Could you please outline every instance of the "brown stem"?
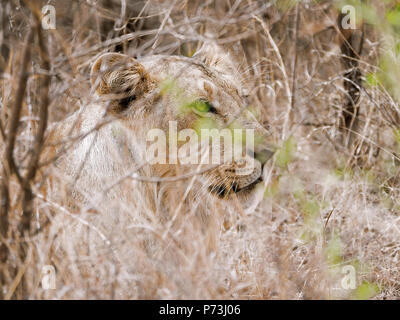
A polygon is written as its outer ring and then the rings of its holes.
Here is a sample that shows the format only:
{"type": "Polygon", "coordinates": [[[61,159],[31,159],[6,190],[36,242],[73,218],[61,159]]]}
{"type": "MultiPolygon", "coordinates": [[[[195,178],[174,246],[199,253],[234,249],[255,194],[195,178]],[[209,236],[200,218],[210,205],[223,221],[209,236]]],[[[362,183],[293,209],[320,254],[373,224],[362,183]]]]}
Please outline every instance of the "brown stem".
{"type": "MultiPolygon", "coordinates": [[[[7,239],[9,223],[8,217],[9,205],[9,178],[12,172],[17,169],[13,165],[14,161],[13,154],[22,107],[28,79],[28,66],[31,56],[30,44],[32,41],[34,33],[31,28],[27,36],[22,56],[21,65],[18,78],[18,86],[15,95],[14,103],[12,107],[11,112],[6,140],[6,145],[3,157],[2,179],[0,189],[0,235],[1,239],[0,248],[0,264],[2,265],[0,269],[0,288],[5,284],[5,275],[4,268],[8,258],[8,249],[4,242],[7,239]]],[[[2,290],[0,290],[0,300],[2,296],[2,290]]]]}
{"type": "MultiPolygon", "coordinates": [[[[43,146],[44,136],[48,121],[48,113],[49,97],[48,97],[50,82],[51,79],[47,72],[43,77],[41,95],[41,100],[39,108],[39,115],[38,113],[39,121],[38,130],[36,134],[32,150],[31,151],[31,157],[23,182],[23,186],[24,196],[22,205],[23,213],[20,231],[22,235],[29,230],[32,213],[32,206],[33,196],[30,184],[35,177],[39,166],[38,165],[43,146]]],[[[38,40],[40,55],[42,59],[42,64],[41,68],[46,71],[50,71],[50,64],[48,52],[46,47],[41,28],[37,27],[38,40]]]]}
{"type": "MultiPolygon", "coordinates": [[[[363,42],[364,38],[362,33],[360,38],[358,31],[357,30],[347,29],[343,29],[342,24],[343,14],[339,14],[338,21],[338,26],[341,33],[340,43],[340,47],[342,55],[341,61],[343,66],[345,67],[347,71],[344,75],[344,88],[347,93],[344,106],[343,107],[340,126],[351,131],[357,131],[359,108],[358,102],[359,102],[362,85],[361,72],[359,65],[359,60],[363,46],[363,42]]],[[[351,139],[350,133],[346,140],[346,145],[349,145],[351,139]]]]}

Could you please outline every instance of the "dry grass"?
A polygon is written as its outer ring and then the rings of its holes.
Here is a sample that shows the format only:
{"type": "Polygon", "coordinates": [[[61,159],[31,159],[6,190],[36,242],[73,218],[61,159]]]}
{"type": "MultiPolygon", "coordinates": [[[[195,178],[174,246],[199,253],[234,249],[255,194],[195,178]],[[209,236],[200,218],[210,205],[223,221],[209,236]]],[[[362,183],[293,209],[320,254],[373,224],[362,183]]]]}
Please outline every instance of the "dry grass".
{"type": "MultiPolygon", "coordinates": [[[[391,299],[400,297],[400,262],[399,169],[398,144],[394,131],[399,125],[398,106],[382,87],[361,84],[356,125],[346,128],[342,121],[349,96],[344,81],[347,69],[340,46],[343,42],[336,25],[337,13],[332,1],[302,2],[293,6],[290,1],[224,0],[220,1],[172,0],[124,1],[49,1],[57,10],[57,29],[45,31],[35,27],[33,0],[21,7],[15,0],[1,2],[2,16],[0,70],[0,100],[2,176],[2,200],[0,264],[0,298],[59,299],[308,299],[364,298],[391,299]],[[41,166],[37,162],[42,143],[41,133],[50,125],[65,118],[90,100],[89,68],[95,57],[102,52],[118,50],[139,58],[152,54],[177,54],[191,56],[206,37],[210,37],[231,52],[238,63],[254,114],[270,133],[269,141],[282,146],[268,166],[270,174],[263,199],[251,214],[243,214],[239,204],[222,205],[215,202],[209,208],[209,214],[216,217],[217,223],[208,226],[207,232],[201,230],[190,206],[181,206],[184,217],[173,225],[162,219],[135,195],[128,203],[107,203],[115,209],[102,211],[102,205],[72,207],[65,205],[67,194],[58,190],[57,198],[51,197],[52,181],[68,179],[50,164],[41,166]],[[41,285],[42,269],[47,264],[56,268],[56,290],[44,290],[41,285]],[[355,267],[357,288],[353,290],[342,288],[342,266],[355,267]],[[32,53],[24,64],[24,42],[32,53]],[[26,39],[30,31],[35,35],[29,43],[26,39]],[[207,244],[213,241],[216,247],[210,251],[207,244]],[[16,136],[15,143],[9,140],[14,132],[16,136]],[[12,114],[20,107],[20,114],[12,114]]],[[[356,58],[361,75],[376,70],[383,44],[377,30],[367,24],[362,54],[356,58]]],[[[141,190],[152,183],[131,182],[124,187],[141,190]]],[[[175,209],[179,202],[177,198],[170,206],[175,209]]],[[[45,1],[37,1],[37,8],[41,8],[45,1]]]]}

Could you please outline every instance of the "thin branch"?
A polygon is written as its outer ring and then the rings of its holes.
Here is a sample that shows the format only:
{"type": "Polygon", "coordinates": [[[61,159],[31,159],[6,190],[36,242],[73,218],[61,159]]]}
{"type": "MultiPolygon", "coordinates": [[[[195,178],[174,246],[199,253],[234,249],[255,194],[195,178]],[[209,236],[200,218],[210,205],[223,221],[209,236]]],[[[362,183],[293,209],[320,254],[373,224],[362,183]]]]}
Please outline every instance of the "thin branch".
{"type": "MultiPolygon", "coordinates": [[[[11,173],[17,169],[15,166],[13,154],[20,117],[28,79],[28,66],[31,56],[30,43],[32,42],[34,33],[32,27],[28,33],[25,43],[24,50],[22,54],[21,64],[18,79],[18,86],[14,96],[15,98],[10,117],[7,135],[5,151],[3,157],[3,162],[2,179],[0,188],[0,237],[7,240],[9,224],[8,218],[9,204],[9,178],[11,173]]],[[[0,263],[4,265],[8,259],[8,249],[4,243],[0,243],[0,263]]],[[[5,285],[5,270],[0,271],[0,287],[5,285]]],[[[2,290],[0,290],[0,299],[2,298],[3,294],[2,290]]]]}
{"type": "Polygon", "coordinates": [[[296,5],[295,20],[295,32],[294,36],[295,40],[294,47],[294,51],[292,69],[292,85],[291,104],[291,108],[288,110],[287,121],[291,122],[292,120],[292,115],[294,110],[296,93],[297,83],[297,74],[296,70],[297,68],[298,54],[297,50],[298,44],[298,33],[300,22],[299,7],[299,0],[296,5]]]}

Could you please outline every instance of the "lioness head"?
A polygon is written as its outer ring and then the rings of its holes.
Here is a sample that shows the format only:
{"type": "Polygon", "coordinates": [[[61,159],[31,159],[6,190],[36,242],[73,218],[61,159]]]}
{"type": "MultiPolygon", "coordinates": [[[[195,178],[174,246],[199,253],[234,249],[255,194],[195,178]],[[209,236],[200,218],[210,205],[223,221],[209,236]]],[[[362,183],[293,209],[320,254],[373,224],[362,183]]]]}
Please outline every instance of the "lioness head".
{"type": "Polygon", "coordinates": [[[265,147],[263,140],[265,129],[260,126],[251,113],[246,110],[247,106],[238,76],[234,74],[234,67],[228,57],[221,57],[220,51],[203,48],[200,53],[191,58],[178,56],[151,56],[138,61],[132,57],[115,53],[102,54],[94,63],[91,72],[91,81],[93,89],[111,117],[116,117],[129,137],[122,133],[116,135],[122,145],[127,143],[137,165],[147,164],[149,169],[147,173],[154,177],[164,178],[181,176],[189,178],[197,176],[195,185],[199,184],[201,190],[223,198],[228,198],[233,194],[240,196],[249,194],[262,179],[263,164],[272,156],[271,149],[265,147]],[[212,129],[225,133],[218,137],[216,145],[210,144],[208,149],[200,144],[205,128],[212,129]],[[240,155],[234,153],[236,144],[235,135],[236,130],[241,130],[240,144],[242,148],[240,155]],[[181,155],[188,152],[196,153],[191,159],[197,159],[198,164],[182,159],[181,155]],[[233,141],[228,150],[226,137],[232,131],[233,141]],[[221,154],[220,162],[213,162],[212,155],[221,154]],[[161,145],[156,151],[149,138],[161,145]],[[254,136],[244,138],[244,132],[254,136]],[[177,140],[176,146],[172,144],[173,139],[177,140]],[[199,134],[198,140],[193,133],[199,134]],[[211,155],[203,156],[206,151],[211,155]],[[156,157],[159,161],[152,161],[156,157]],[[250,139],[253,143],[248,145],[250,139]]]}

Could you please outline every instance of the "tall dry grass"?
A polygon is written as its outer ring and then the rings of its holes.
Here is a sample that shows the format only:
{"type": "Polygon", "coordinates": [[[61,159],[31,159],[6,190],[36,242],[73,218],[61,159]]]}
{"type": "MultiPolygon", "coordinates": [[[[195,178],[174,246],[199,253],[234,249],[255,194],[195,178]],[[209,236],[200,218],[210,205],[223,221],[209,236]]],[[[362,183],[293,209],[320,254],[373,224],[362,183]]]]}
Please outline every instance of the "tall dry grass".
{"type": "MultiPolygon", "coordinates": [[[[314,299],[359,298],[394,299],[400,295],[400,246],[398,132],[399,119],[397,101],[384,87],[363,81],[367,75],[379,70],[379,58],[385,48],[380,28],[367,23],[348,34],[337,25],[338,11],[334,1],[266,1],[244,0],[201,1],[167,0],[129,1],[17,1],[1,1],[0,61],[1,174],[0,255],[0,297],[4,299],[155,299],[314,299]],[[71,205],[68,184],[75,182],[56,167],[57,160],[41,163],[39,155],[45,152],[43,142],[53,124],[74,113],[90,101],[89,67],[97,55],[107,51],[123,52],[139,59],[154,54],[193,56],[204,39],[212,39],[235,57],[249,95],[249,104],[258,121],[270,131],[269,141],[281,147],[268,165],[268,179],[262,200],[250,214],[243,214],[238,203],[226,205],[213,201],[208,210],[217,222],[202,230],[190,205],[182,205],[182,218],[173,226],[168,219],[160,219],[153,207],[135,195],[125,203],[108,200],[107,207],[84,204],[71,205]],[[40,10],[44,4],[52,4],[57,12],[56,30],[43,30],[40,26],[40,10]],[[56,273],[56,290],[46,290],[42,288],[43,266],[54,266],[56,273]],[[355,268],[356,288],[343,286],[346,265],[355,268]],[[55,189],[55,181],[65,187],[55,189]],[[212,250],[207,249],[210,242],[215,243],[212,250]]],[[[141,191],[151,187],[152,183],[130,182],[126,187],[141,191]]],[[[67,141],[68,150],[79,142],[79,138],[67,141]]],[[[176,208],[180,200],[178,196],[170,208],[176,208]]],[[[185,192],[185,182],[176,184],[185,192]]],[[[173,217],[175,212],[166,212],[166,217],[173,217]]],[[[371,1],[382,10],[382,3],[371,1]]]]}

